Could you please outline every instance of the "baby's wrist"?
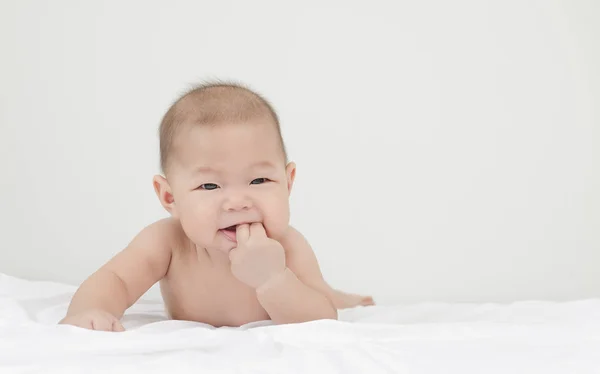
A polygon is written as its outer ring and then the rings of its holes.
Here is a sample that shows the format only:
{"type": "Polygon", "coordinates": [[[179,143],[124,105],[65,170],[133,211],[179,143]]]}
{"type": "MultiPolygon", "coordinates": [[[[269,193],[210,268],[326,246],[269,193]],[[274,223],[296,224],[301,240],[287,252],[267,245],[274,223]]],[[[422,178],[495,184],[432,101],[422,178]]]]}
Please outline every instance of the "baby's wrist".
{"type": "Polygon", "coordinates": [[[265,282],[263,284],[256,288],[256,293],[260,294],[264,293],[270,290],[279,286],[291,277],[295,277],[295,275],[287,266],[284,270],[272,276],[265,282]]]}

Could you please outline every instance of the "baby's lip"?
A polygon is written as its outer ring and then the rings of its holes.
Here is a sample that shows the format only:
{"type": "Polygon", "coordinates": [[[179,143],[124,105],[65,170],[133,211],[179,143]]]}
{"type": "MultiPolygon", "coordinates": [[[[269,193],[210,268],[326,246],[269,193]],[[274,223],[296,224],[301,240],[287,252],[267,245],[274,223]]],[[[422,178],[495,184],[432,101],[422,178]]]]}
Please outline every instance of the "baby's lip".
{"type": "Polygon", "coordinates": [[[233,227],[237,228],[237,226],[244,224],[250,224],[254,222],[252,221],[245,221],[241,222],[233,224],[219,228],[222,230],[224,230],[228,228],[233,227]]]}
{"type": "Polygon", "coordinates": [[[229,240],[233,242],[237,242],[237,236],[236,232],[228,230],[221,229],[220,232],[229,240]]]}

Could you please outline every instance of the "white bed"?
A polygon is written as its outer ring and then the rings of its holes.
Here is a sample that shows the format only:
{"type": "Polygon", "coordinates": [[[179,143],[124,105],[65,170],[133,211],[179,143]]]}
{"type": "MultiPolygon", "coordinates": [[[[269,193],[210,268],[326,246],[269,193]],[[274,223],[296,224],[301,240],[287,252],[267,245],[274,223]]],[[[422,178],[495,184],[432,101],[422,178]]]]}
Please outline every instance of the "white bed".
{"type": "Polygon", "coordinates": [[[340,312],[340,321],[323,321],[294,325],[274,326],[267,323],[258,323],[237,328],[216,328],[198,323],[166,320],[160,302],[142,300],[128,311],[123,320],[128,331],[121,333],[96,332],[55,324],[63,315],[75,287],[47,282],[33,282],[0,274],[0,373],[58,372],[63,373],[123,372],[138,373],[417,373],[600,373],[600,300],[594,299],[561,303],[545,302],[520,302],[507,305],[487,304],[424,304],[408,306],[358,308],[340,312]]]}

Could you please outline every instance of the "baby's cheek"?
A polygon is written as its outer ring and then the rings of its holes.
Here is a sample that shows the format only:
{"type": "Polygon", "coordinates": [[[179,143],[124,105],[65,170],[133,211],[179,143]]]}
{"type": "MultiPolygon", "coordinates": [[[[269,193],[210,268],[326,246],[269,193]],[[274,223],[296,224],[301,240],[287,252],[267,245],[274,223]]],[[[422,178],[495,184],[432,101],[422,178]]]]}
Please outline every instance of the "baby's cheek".
{"type": "Polygon", "coordinates": [[[273,210],[270,214],[265,217],[264,224],[268,237],[277,240],[281,239],[286,231],[289,225],[289,209],[284,208],[280,207],[280,209],[273,210]]]}
{"type": "Polygon", "coordinates": [[[202,233],[199,228],[200,227],[194,220],[189,217],[181,217],[180,221],[183,229],[187,237],[195,243],[200,244],[199,242],[203,237],[202,233]]]}
{"type": "Polygon", "coordinates": [[[187,236],[195,243],[201,245],[208,244],[206,242],[211,240],[208,229],[214,227],[214,222],[210,222],[209,217],[206,217],[206,213],[197,209],[188,209],[180,218],[182,227],[187,236]]]}

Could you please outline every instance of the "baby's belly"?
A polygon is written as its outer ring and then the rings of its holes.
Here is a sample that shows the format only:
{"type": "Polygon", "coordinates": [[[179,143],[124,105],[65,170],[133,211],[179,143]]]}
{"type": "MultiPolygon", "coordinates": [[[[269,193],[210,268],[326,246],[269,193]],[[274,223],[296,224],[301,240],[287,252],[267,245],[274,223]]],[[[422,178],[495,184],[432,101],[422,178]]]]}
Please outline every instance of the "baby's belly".
{"type": "Polygon", "coordinates": [[[254,290],[238,281],[229,274],[215,274],[210,271],[195,271],[187,264],[177,271],[170,268],[170,274],[161,281],[161,291],[167,312],[172,319],[193,321],[206,323],[216,327],[227,326],[240,326],[248,323],[271,319],[258,301],[254,290]]]}

